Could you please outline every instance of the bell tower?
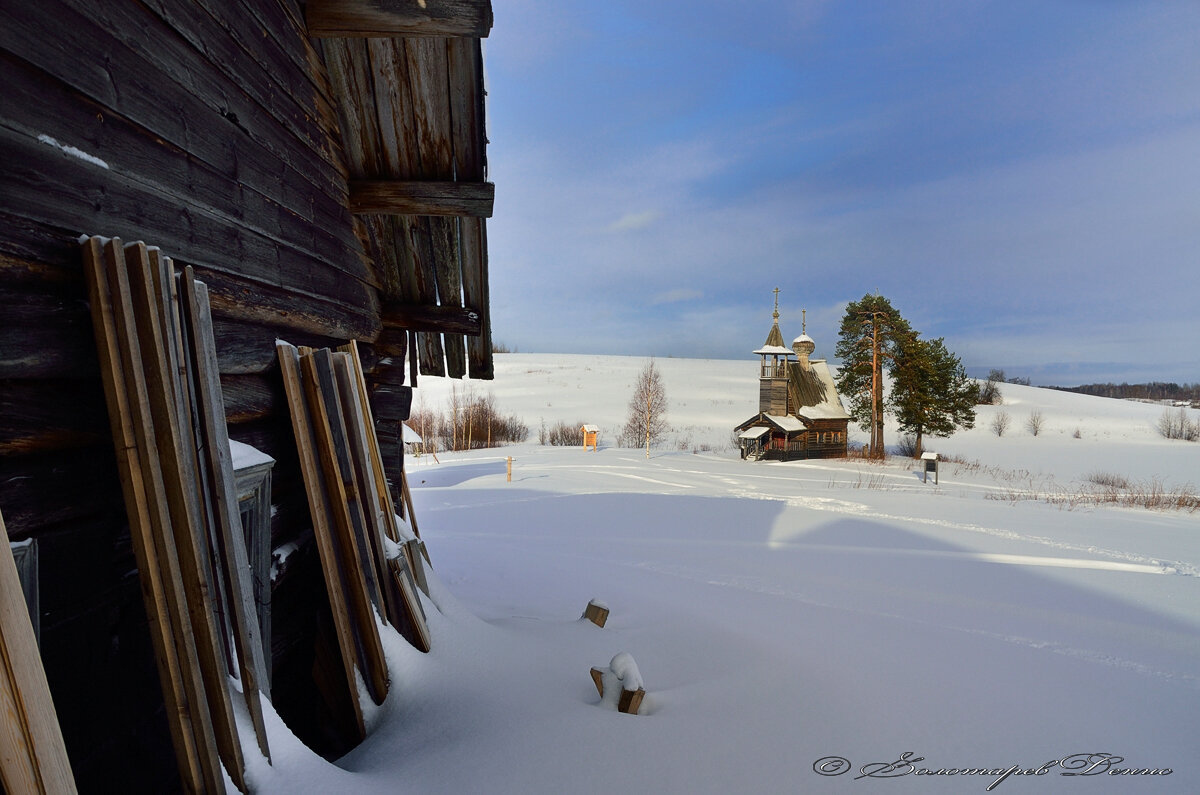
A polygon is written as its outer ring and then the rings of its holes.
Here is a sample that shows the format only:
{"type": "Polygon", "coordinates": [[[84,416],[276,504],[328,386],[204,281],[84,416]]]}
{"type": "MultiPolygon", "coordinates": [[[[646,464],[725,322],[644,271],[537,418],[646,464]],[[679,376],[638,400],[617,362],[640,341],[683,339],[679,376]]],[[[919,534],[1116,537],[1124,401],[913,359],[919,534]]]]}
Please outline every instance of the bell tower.
{"type": "Polygon", "coordinates": [[[760,373],[760,394],[759,409],[760,413],[782,416],[788,414],[787,397],[788,370],[790,357],[794,355],[792,349],[786,347],[778,325],[778,298],[779,288],[774,288],[775,304],[773,314],[773,322],[764,345],[753,353],[761,356],[760,373]]]}

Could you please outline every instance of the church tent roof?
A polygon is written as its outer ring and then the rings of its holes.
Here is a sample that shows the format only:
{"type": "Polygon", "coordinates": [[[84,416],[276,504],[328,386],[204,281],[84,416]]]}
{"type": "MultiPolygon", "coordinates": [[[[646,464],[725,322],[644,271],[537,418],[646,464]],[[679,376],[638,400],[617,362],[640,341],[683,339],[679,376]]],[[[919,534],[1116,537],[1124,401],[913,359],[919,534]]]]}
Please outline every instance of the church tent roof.
{"type": "Polygon", "coordinates": [[[789,394],[796,414],[809,419],[848,419],[849,416],[843,407],[830,371],[824,360],[811,360],[808,367],[796,362],[789,368],[788,379],[789,394]]]}

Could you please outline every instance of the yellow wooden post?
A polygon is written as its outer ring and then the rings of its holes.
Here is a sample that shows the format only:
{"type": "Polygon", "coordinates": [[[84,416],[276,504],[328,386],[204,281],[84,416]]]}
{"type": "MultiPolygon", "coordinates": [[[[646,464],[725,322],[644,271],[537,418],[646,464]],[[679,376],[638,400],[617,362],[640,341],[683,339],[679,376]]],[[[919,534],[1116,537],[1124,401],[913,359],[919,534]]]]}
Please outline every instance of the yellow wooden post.
{"type": "Polygon", "coordinates": [[[507,482],[511,482],[512,476],[512,466],[513,458],[508,455],[507,460],[506,472],[507,482]]]}

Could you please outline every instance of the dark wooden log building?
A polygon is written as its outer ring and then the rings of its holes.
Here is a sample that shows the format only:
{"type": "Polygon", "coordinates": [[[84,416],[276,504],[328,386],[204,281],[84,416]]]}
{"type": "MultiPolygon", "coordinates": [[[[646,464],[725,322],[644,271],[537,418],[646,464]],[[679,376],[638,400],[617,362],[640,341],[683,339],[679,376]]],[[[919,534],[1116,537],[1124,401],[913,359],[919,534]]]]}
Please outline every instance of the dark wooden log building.
{"type": "Polygon", "coordinates": [[[270,662],[272,703],[295,734],[330,758],[346,750],[346,739],[330,727],[312,672],[317,618],[328,609],[276,356],[275,339],[321,347],[358,339],[389,481],[396,486],[404,460],[399,420],[406,419],[417,374],[492,377],[485,219],[491,215],[493,187],[486,179],[482,42],[493,22],[487,0],[4,0],[0,10],[0,503],[11,541],[37,543],[41,653],[74,773],[82,791],[172,791],[177,778],[102,393],[78,240],[81,235],[114,236],[159,247],[181,268],[189,264],[209,288],[229,435],[274,458],[270,513],[271,548],[292,550],[273,577],[270,662]]]}
{"type": "Polygon", "coordinates": [[[827,362],[823,359],[811,359],[816,343],[805,333],[796,338],[790,348],[786,347],[778,325],[779,313],[776,305],[771,329],[763,346],[754,352],[761,357],[759,377],[759,413],[735,427],[742,458],[781,460],[846,456],[849,416],[843,407],[827,362]]]}

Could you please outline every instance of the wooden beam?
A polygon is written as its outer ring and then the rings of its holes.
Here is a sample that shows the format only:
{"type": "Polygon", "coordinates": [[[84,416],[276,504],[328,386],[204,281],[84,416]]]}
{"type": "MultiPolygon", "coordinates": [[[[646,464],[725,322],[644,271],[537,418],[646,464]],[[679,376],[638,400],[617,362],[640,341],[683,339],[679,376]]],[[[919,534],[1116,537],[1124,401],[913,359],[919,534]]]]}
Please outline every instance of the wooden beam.
{"type": "Polygon", "coordinates": [[[490,0],[309,0],[305,11],[309,37],[317,38],[354,37],[487,37],[493,24],[493,16],[490,0]]]}
{"type": "Polygon", "coordinates": [[[481,333],[480,313],[468,307],[446,306],[432,306],[387,302],[382,309],[382,320],[385,327],[401,328],[409,331],[443,333],[454,333],[475,336],[481,333]]]}
{"type": "Polygon", "coordinates": [[[355,214],[391,214],[398,215],[491,217],[493,212],[495,185],[489,182],[377,180],[351,180],[348,209],[355,214]]]}

